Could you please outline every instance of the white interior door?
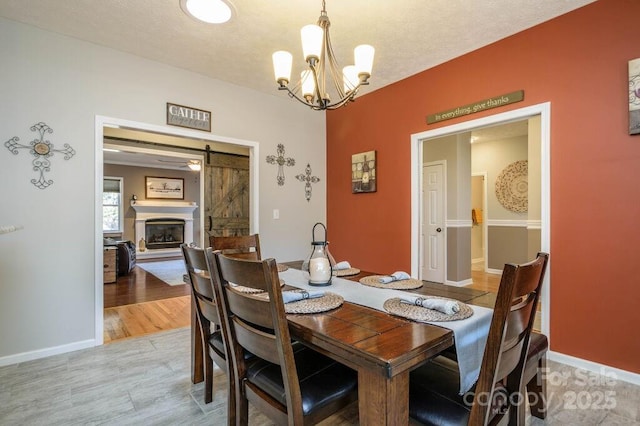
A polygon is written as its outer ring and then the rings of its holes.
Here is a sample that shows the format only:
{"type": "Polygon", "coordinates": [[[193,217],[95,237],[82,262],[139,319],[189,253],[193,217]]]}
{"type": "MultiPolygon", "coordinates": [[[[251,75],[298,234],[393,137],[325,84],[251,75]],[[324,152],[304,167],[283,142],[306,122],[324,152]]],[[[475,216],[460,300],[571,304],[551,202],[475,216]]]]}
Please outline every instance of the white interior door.
{"type": "Polygon", "coordinates": [[[445,235],[444,218],[445,214],[444,193],[445,189],[444,182],[444,164],[431,164],[423,166],[423,211],[422,238],[422,250],[421,279],[434,282],[441,283],[445,283],[445,235]]]}

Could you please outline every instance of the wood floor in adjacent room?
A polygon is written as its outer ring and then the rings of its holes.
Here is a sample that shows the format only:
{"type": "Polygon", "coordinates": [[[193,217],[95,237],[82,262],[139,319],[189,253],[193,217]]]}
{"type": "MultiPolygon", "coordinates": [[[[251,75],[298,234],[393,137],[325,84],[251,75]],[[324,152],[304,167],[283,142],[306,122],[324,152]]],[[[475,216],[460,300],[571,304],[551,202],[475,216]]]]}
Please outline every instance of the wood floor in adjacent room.
{"type": "Polygon", "coordinates": [[[142,269],[136,266],[129,275],[118,277],[117,282],[104,285],[104,343],[109,343],[117,340],[185,327],[190,325],[190,290],[187,284],[171,286],[142,269]]]}

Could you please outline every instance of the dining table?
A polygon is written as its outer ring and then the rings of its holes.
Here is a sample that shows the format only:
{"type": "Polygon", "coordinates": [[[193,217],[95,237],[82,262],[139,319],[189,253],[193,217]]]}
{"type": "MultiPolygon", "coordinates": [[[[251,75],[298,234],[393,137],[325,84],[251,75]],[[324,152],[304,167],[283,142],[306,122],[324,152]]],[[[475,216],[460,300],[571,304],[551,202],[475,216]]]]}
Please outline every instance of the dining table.
{"type": "MultiPolygon", "coordinates": [[[[296,340],[333,359],[357,371],[358,377],[358,401],[359,423],[363,425],[398,425],[409,424],[409,373],[413,369],[454,346],[454,332],[448,328],[422,322],[417,322],[357,303],[345,300],[340,307],[324,312],[309,314],[287,314],[291,336],[296,340]]],[[[192,382],[196,383],[203,380],[203,350],[199,327],[192,299],[192,382]]],[[[355,275],[343,277],[356,286],[360,286],[359,282],[361,278],[379,274],[361,271],[355,275]]],[[[438,294],[440,284],[431,288],[423,288],[411,291],[417,294],[438,294]]],[[[292,269],[300,269],[302,261],[282,263],[292,269]]],[[[285,279],[284,290],[291,288],[285,279]]]]}

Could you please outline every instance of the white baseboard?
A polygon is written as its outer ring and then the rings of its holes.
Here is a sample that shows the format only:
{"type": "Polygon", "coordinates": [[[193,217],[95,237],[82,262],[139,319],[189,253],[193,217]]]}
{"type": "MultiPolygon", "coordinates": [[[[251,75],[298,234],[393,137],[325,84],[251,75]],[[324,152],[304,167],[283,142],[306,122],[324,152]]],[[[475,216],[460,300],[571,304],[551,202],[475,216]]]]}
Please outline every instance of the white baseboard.
{"type": "Polygon", "coordinates": [[[548,355],[548,359],[590,372],[601,375],[605,375],[614,380],[621,380],[636,385],[640,386],[640,374],[627,371],[586,360],[556,352],[549,351],[548,355]]]}
{"type": "Polygon", "coordinates": [[[20,363],[38,359],[69,352],[89,348],[96,346],[96,343],[94,339],[81,341],[49,348],[40,349],[35,351],[25,352],[13,355],[2,357],[0,357],[0,367],[20,363]]]}
{"type": "Polygon", "coordinates": [[[473,283],[472,279],[471,278],[461,281],[454,281],[446,280],[446,284],[449,285],[459,287],[465,286],[473,283]]]}
{"type": "Polygon", "coordinates": [[[487,270],[485,272],[492,274],[501,275],[503,272],[503,270],[487,268],[487,270]]]}

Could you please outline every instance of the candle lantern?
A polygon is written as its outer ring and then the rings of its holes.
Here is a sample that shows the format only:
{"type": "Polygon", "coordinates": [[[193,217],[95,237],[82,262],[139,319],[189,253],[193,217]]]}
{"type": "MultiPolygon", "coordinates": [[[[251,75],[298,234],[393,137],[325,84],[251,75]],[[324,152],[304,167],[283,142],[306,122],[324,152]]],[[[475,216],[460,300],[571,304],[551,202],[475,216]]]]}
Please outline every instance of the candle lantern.
{"type": "Polygon", "coordinates": [[[312,251],[310,256],[303,264],[302,270],[308,273],[309,285],[316,286],[326,286],[331,285],[333,263],[332,258],[328,250],[327,231],[325,226],[321,223],[316,223],[313,228],[312,233],[312,251]],[[321,241],[316,239],[316,228],[320,226],[324,232],[324,237],[321,241]]]}

